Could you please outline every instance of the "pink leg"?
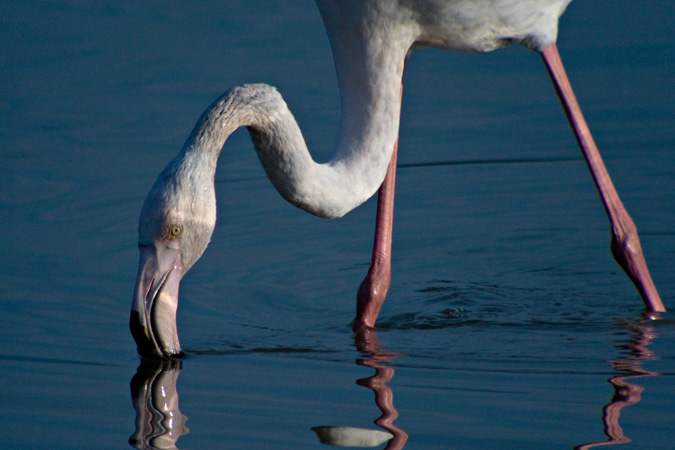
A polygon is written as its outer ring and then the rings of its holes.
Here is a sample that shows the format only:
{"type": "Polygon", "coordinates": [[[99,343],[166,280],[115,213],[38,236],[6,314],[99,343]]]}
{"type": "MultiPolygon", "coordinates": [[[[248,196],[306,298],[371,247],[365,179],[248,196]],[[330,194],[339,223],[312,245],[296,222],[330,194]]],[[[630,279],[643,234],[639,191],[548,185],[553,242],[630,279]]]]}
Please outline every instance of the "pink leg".
{"type": "Polygon", "coordinates": [[[374,243],[371,263],[367,275],[361,284],[357,294],[357,314],[353,324],[353,329],[358,330],[368,327],[373,327],[385,298],[390,285],[391,273],[391,253],[393,218],[395,180],[398,140],[395,144],[385,179],[378,192],[378,201],[374,243]]]}
{"type": "Polygon", "coordinates": [[[645,261],[637,233],[637,228],[625,209],[615,189],[584,119],[562,64],[556,45],[552,44],[542,51],[542,56],[558,93],[575,134],[602,200],[611,223],[612,231],[611,249],[614,257],[636,286],[649,310],[656,311],[666,311],[655,287],[645,261]]]}

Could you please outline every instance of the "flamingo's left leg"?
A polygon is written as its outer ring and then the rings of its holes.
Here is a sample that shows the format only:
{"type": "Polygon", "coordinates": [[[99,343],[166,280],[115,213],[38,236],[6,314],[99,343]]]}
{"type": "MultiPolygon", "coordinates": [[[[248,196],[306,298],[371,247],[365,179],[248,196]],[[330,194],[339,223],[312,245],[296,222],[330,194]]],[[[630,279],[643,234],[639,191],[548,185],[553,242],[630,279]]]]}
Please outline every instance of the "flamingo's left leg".
{"type": "Polygon", "coordinates": [[[636,226],[623,205],[615,189],[582,114],[562,64],[556,45],[552,44],[541,52],[543,59],[555,86],[602,200],[611,223],[612,233],[611,249],[614,257],[633,282],[641,295],[646,306],[652,311],[666,311],[648,270],[641,247],[636,226]]]}

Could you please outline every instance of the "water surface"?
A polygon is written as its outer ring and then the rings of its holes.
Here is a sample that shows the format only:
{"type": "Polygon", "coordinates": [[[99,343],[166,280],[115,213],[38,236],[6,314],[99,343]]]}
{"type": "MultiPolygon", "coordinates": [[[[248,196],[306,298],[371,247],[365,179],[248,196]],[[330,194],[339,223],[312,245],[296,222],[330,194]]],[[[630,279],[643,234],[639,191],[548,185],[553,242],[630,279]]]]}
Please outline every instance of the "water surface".
{"type": "MultiPolygon", "coordinates": [[[[538,55],[517,47],[483,55],[428,51],[414,52],[407,70],[401,130],[394,242],[393,283],[376,332],[357,338],[350,331],[355,293],[369,261],[375,203],[373,199],[341,220],[321,221],[283,202],[267,181],[245,132],[237,132],[228,142],[217,171],[218,222],[211,246],[182,283],[178,325],[187,358],[174,367],[141,367],[127,325],[137,261],[136,226],[141,203],[159,171],[177,153],[203,109],[228,88],[246,82],[267,82],[280,88],[318,160],[329,157],[337,127],[339,107],[330,49],[313,2],[128,3],[63,1],[0,5],[0,210],[2,270],[0,274],[0,392],[3,448],[130,448],[128,440],[153,448],[176,444],[180,448],[322,448],[318,434],[339,427],[375,429],[395,436],[389,448],[430,449],[534,448],[569,449],[609,441],[634,449],[670,449],[675,421],[675,330],[672,312],[645,319],[638,294],[610,256],[607,220],[538,55]],[[167,417],[152,410],[164,400],[174,414],[169,435],[167,417]]],[[[673,106],[673,5],[669,2],[574,1],[562,19],[558,46],[582,107],[623,200],[639,228],[650,269],[667,307],[673,308],[675,241],[675,112],[673,106]]]]}

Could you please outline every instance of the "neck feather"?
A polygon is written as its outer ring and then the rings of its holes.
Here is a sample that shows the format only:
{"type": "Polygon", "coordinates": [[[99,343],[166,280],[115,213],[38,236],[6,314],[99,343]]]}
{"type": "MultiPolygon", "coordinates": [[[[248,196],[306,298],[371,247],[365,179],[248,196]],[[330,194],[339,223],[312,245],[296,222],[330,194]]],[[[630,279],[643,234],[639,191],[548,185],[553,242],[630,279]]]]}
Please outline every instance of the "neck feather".
{"type": "Polygon", "coordinates": [[[348,119],[344,117],[338,144],[330,160],[324,164],[316,163],[309,152],[297,123],[280,94],[273,87],[263,84],[247,85],[230,90],[215,102],[200,118],[178,159],[185,162],[200,159],[199,170],[208,170],[212,179],[218,157],[226,140],[233,131],[242,126],[247,127],[261,164],[270,180],[283,198],[298,207],[320,217],[340,217],[361,204],[376,192],[384,178],[398,132],[400,92],[400,78],[392,83],[388,95],[369,93],[365,104],[357,109],[350,103],[348,119]]]}

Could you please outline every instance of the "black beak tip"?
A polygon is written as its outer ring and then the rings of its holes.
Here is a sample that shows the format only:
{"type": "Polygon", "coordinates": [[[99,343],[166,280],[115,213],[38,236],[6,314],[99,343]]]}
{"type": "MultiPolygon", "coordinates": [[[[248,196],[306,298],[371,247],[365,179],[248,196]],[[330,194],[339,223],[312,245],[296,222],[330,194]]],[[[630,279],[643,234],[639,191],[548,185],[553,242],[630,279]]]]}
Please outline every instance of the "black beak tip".
{"type": "Polygon", "coordinates": [[[162,359],[167,360],[172,359],[181,358],[185,355],[182,351],[176,354],[170,354],[163,351],[163,349],[158,349],[157,345],[149,338],[145,330],[141,324],[142,322],[140,314],[136,311],[132,311],[130,318],[129,325],[132,336],[137,346],[137,352],[142,358],[155,359],[153,360],[162,359]]]}

